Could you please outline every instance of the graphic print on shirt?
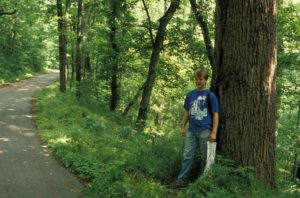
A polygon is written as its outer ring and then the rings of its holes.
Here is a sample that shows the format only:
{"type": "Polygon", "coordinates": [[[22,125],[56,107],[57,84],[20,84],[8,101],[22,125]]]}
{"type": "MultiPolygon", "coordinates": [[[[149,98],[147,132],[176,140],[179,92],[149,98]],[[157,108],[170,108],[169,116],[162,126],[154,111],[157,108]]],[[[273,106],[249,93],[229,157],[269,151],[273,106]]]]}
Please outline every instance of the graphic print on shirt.
{"type": "Polygon", "coordinates": [[[193,101],[191,106],[190,111],[191,118],[193,118],[197,120],[203,120],[203,118],[207,116],[207,108],[205,106],[206,100],[206,96],[200,96],[195,100],[193,101]]]}

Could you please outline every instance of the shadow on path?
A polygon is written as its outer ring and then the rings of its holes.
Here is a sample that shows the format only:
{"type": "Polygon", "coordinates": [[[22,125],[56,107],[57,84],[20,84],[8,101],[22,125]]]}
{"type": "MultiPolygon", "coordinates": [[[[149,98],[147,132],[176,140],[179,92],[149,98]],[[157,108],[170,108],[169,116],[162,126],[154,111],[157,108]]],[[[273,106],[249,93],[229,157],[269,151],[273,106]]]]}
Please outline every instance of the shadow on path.
{"type": "Polygon", "coordinates": [[[31,102],[36,92],[43,87],[58,79],[58,73],[51,73],[32,78],[28,80],[19,82],[6,87],[0,88],[0,176],[1,180],[0,185],[0,197],[3,198],[49,198],[58,198],[79,197],[83,187],[72,174],[58,164],[50,155],[46,147],[42,146],[37,136],[36,128],[35,128],[31,113],[31,102]]]}

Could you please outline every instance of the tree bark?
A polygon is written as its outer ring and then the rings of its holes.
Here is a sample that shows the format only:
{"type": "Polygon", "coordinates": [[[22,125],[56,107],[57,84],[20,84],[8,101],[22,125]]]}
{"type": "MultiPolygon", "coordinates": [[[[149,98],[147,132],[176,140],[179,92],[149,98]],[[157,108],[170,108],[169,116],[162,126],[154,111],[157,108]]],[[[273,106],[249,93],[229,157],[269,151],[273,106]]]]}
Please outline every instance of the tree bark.
{"type": "Polygon", "coordinates": [[[76,77],[77,87],[76,96],[79,97],[80,97],[81,94],[79,86],[81,79],[81,67],[82,63],[81,58],[81,50],[82,32],[82,9],[83,5],[82,0],[78,0],[77,17],[77,24],[76,41],[76,55],[75,59],[76,65],[76,77]]]}
{"type": "Polygon", "coordinates": [[[180,4],[180,0],[172,0],[170,5],[168,9],[164,15],[159,19],[159,25],[157,33],[155,39],[154,44],[152,48],[152,52],[150,60],[148,73],[147,78],[144,89],[143,90],[142,98],[140,104],[139,111],[136,123],[138,131],[143,131],[147,118],[148,108],[150,101],[151,93],[155,82],[156,74],[156,67],[159,57],[160,52],[162,48],[167,26],[180,4]]]}
{"type": "Polygon", "coordinates": [[[251,166],[255,168],[257,177],[261,180],[273,187],[275,186],[275,120],[276,112],[275,89],[276,47],[276,12],[277,8],[275,0],[268,0],[264,1],[254,0],[241,0],[237,1],[229,0],[217,0],[216,11],[216,50],[217,80],[214,85],[217,89],[220,102],[220,143],[221,151],[243,166],[251,166]]]}
{"type": "Polygon", "coordinates": [[[118,2],[115,0],[113,0],[109,3],[111,3],[110,25],[110,40],[112,52],[110,59],[111,71],[111,102],[110,109],[111,111],[115,111],[118,105],[120,96],[119,90],[120,88],[118,80],[118,75],[119,71],[118,65],[119,49],[116,40],[116,36],[117,28],[116,24],[117,14],[117,8],[118,2]]]}
{"type": "Polygon", "coordinates": [[[59,59],[60,77],[60,90],[61,92],[65,92],[66,90],[66,44],[67,42],[66,33],[65,16],[63,12],[62,4],[62,0],[57,0],[57,7],[58,25],[59,43],[59,59]]]}

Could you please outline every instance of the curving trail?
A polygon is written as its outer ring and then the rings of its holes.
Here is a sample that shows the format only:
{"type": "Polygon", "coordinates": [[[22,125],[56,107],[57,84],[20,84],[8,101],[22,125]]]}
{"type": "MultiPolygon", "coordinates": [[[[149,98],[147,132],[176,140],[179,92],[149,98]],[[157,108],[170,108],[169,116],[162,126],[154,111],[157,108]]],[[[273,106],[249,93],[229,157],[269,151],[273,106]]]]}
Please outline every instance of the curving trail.
{"type": "Polygon", "coordinates": [[[57,71],[52,73],[38,76],[25,81],[12,84],[6,87],[0,88],[0,198],[58,198],[79,197],[83,188],[76,178],[51,157],[46,147],[41,144],[37,135],[37,131],[34,125],[31,113],[31,102],[35,94],[38,90],[59,78],[57,71]]]}

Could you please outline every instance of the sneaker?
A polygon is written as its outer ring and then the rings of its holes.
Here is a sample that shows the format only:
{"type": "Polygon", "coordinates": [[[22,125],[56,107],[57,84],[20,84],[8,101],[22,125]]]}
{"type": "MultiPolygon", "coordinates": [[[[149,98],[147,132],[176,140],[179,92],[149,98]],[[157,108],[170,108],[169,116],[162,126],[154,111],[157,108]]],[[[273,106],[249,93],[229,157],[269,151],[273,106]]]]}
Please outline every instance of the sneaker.
{"type": "Polygon", "coordinates": [[[183,188],[188,186],[188,182],[184,180],[180,179],[178,180],[177,180],[174,182],[170,184],[170,188],[172,189],[183,188]]]}

